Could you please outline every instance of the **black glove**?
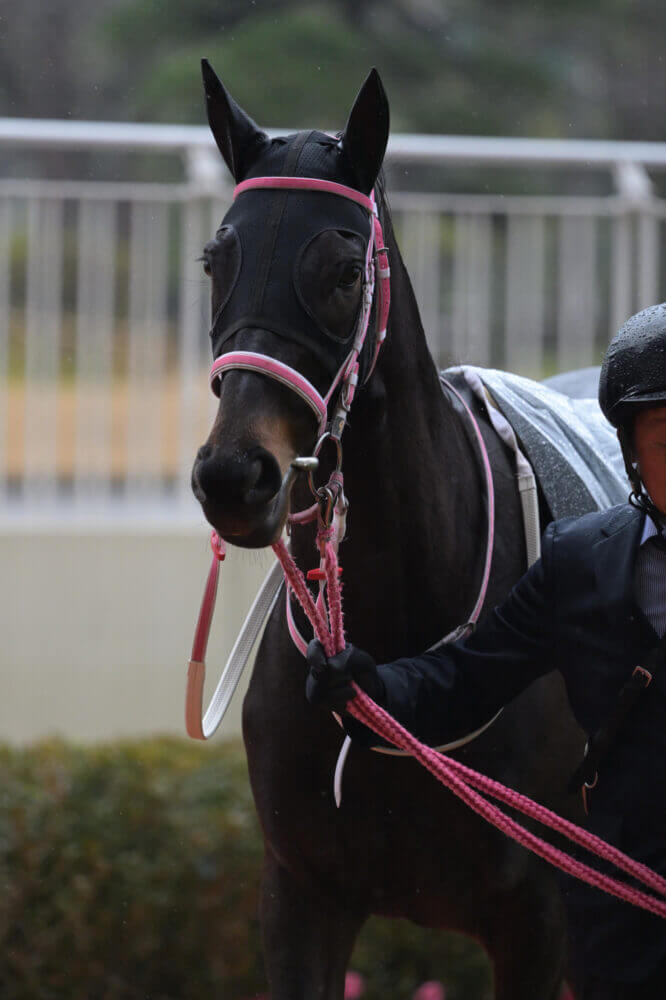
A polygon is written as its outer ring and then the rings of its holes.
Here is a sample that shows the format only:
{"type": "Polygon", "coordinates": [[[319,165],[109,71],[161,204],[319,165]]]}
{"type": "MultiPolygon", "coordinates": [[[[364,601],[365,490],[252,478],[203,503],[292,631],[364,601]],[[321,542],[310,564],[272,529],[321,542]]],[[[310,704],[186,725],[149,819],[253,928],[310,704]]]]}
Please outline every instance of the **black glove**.
{"type": "Polygon", "coordinates": [[[384,684],[379,675],[375,662],[368,653],[348,644],[343,651],[328,659],[319,640],[312,639],[307,647],[307,658],[310,669],[306,681],[306,698],[313,704],[320,704],[339,713],[343,712],[347,703],[353,696],[352,679],[375,701],[382,703],[385,693],[384,684]]]}

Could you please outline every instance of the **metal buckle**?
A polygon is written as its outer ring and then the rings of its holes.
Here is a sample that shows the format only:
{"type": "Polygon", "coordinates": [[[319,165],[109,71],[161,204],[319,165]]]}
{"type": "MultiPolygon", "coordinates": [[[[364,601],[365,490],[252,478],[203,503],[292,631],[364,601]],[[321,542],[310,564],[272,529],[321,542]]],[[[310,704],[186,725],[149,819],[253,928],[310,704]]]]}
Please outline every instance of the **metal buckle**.
{"type": "Polygon", "coordinates": [[[380,280],[384,280],[390,276],[389,249],[388,247],[382,247],[377,249],[373,259],[376,265],[380,280]],[[384,255],[384,259],[380,261],[380,255],[384,255]]]}
{"type": "MultiPolygon", "coordinates": [[[[599,776],[597,770],[595,770],[594,778],[592,782],[583,781],[584,787],[590,790],[597,786],[599,776]]],[[[584,750],[583,758],[584,762],[588,757],[591,746],[591,737],[586,742],[584,750]]]]}
{"type": "Polygon", "coordinates": [[[327,430],[319,439],[315,447],[313,456],[302,462],[301,470],[306,471],[308,484],[313,497],[319,506],[319,514],[320,526],[328,528],[332,522],[335,509],[339,501],[344,497],[341,473],[343,456],[341,440],[327,430]],[[336,467],[328,482],[321,486],[316,486],[313,474],[319,463],[318,457],[324,443],[328,438],[334,443],[336,450],[336,467]]]}
{"type": "Polygon", "coordinates": [[[317,501],[319,505],[319,515],[320,527],[328,528],[332,523],[335,501],[336,503],[337,493],[329,484],[319,488],[316,494],[317,501]]]}
{"type": "MultiPolygon", "coordinates": [[[[592,783],[584,780],[581,786],[581,793],[585,815],[589,815],[589,805],[588,792],[594,789],[598,783],[599,777],[598,769],[597,771],[596,769],[592,783]]],[[[584,754],[584,761],[588,755],[590,747],[590,741],[589,738],[585,745],[584,754]]]]}

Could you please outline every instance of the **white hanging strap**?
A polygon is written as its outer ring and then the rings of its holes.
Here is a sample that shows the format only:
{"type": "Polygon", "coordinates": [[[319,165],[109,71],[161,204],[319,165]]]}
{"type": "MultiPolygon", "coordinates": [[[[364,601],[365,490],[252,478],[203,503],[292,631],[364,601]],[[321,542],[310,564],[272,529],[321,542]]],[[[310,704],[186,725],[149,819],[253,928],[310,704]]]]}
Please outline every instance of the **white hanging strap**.
{"type": "MultiPolygon", "coordinates": [[[[536,480],[531,465],[524,459],[528,471],[523,474],[519,471],[518,476],[518,485],[523,516],[528,567],[533,565],[541,556],[541,539],[539,505],[536,480]]],[[[518,462],[519,454],[522,459],[522,453],[517,451],[516,456],[518,462]]]]}
{"type": "Polygon", "coordinates": [[[541,554],[541,536],[537,484],[532,467],[519,446],[514,430],[496,405],[490,392],[480,376],[473,368],[461,366],[460,370],[471,389],[479,399],[485,403],[487,412],[492,425],[502,441],[512,450],[515,456],[517,478],[522,514],[528,567],[538,560],[541,554]]]}
{"type": "Polygon", "coordinates": [[[520,448],[513,429],[504,416],[495,405],[490,395],[486,392],[487,411],[490,421],[500,437],[514,452],[520,502],[522,511],[527,563],[528,568],[541,557],[541,542],[540,519],[536,478],[531,465],[520,448]]]}
{"type": "Polygon", "coordinates": [[[265,578],[240,631],[205,714],[202,719],[203,703],[203,689],[205,677],[205,660],[191,660],[188,669],[186,701],[186,727],[189,737],[206,740],[213,735],[223,718],[263,625],[275,605],[284,580],[281,565],[276,561],[265,578]]]}

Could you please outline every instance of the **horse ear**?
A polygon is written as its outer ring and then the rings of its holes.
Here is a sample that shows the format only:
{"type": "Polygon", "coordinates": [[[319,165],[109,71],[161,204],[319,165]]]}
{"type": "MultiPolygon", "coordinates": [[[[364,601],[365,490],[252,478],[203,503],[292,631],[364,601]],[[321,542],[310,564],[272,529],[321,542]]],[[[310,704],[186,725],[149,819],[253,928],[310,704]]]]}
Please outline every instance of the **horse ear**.
{"type": "Polygon", "coordinates": [[[390,118],[388,100],[378,72],[373,67],[361,88],[350,113],[346,128],[342,136],[342,147],[346,152],[357,178],[360,190],[369,195],[377,178],[384,156],[388,139],[390,118]]]}
{"type": "Polygon", "coordinates": [[[235,181],[240,182],[251,161],[258,152],[261,145],[268,142],[268,137],[256,124],[236,103],[219,80],[214,70],[205,58],[201,63],[208,121],[217,145],[235,181]]]}

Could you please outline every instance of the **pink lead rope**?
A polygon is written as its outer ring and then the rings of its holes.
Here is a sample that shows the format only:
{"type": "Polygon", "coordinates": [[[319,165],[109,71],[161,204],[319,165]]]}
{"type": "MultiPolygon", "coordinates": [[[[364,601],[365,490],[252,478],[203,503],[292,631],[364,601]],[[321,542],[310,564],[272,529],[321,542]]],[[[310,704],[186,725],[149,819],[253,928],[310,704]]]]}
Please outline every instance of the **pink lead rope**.
{"type": "MultiPolygon", "coordinates": [[[[611,863],[646,886],[660,896],[666,896],[666,879],[586,830],[559,816],[547,808],[421,743],[354,683],[355,696],[345,708],[349,713],[383,738],[413,756],[441,782],[478,814],[506,834],[556,867],[595,887],[664,918],[666,914],[666,901],[599,872],[536,836],[483,797],[479,791],[536,820],[611,863]]],[[[281,540],[272,547],[282,565],[286,580],[299,601],[328,657],[344,649],[345,641],[337,557],[332,542],[324,540],[323,559],[328,595],[330,629],[315,604],[302,573],[281,540]]]]}

